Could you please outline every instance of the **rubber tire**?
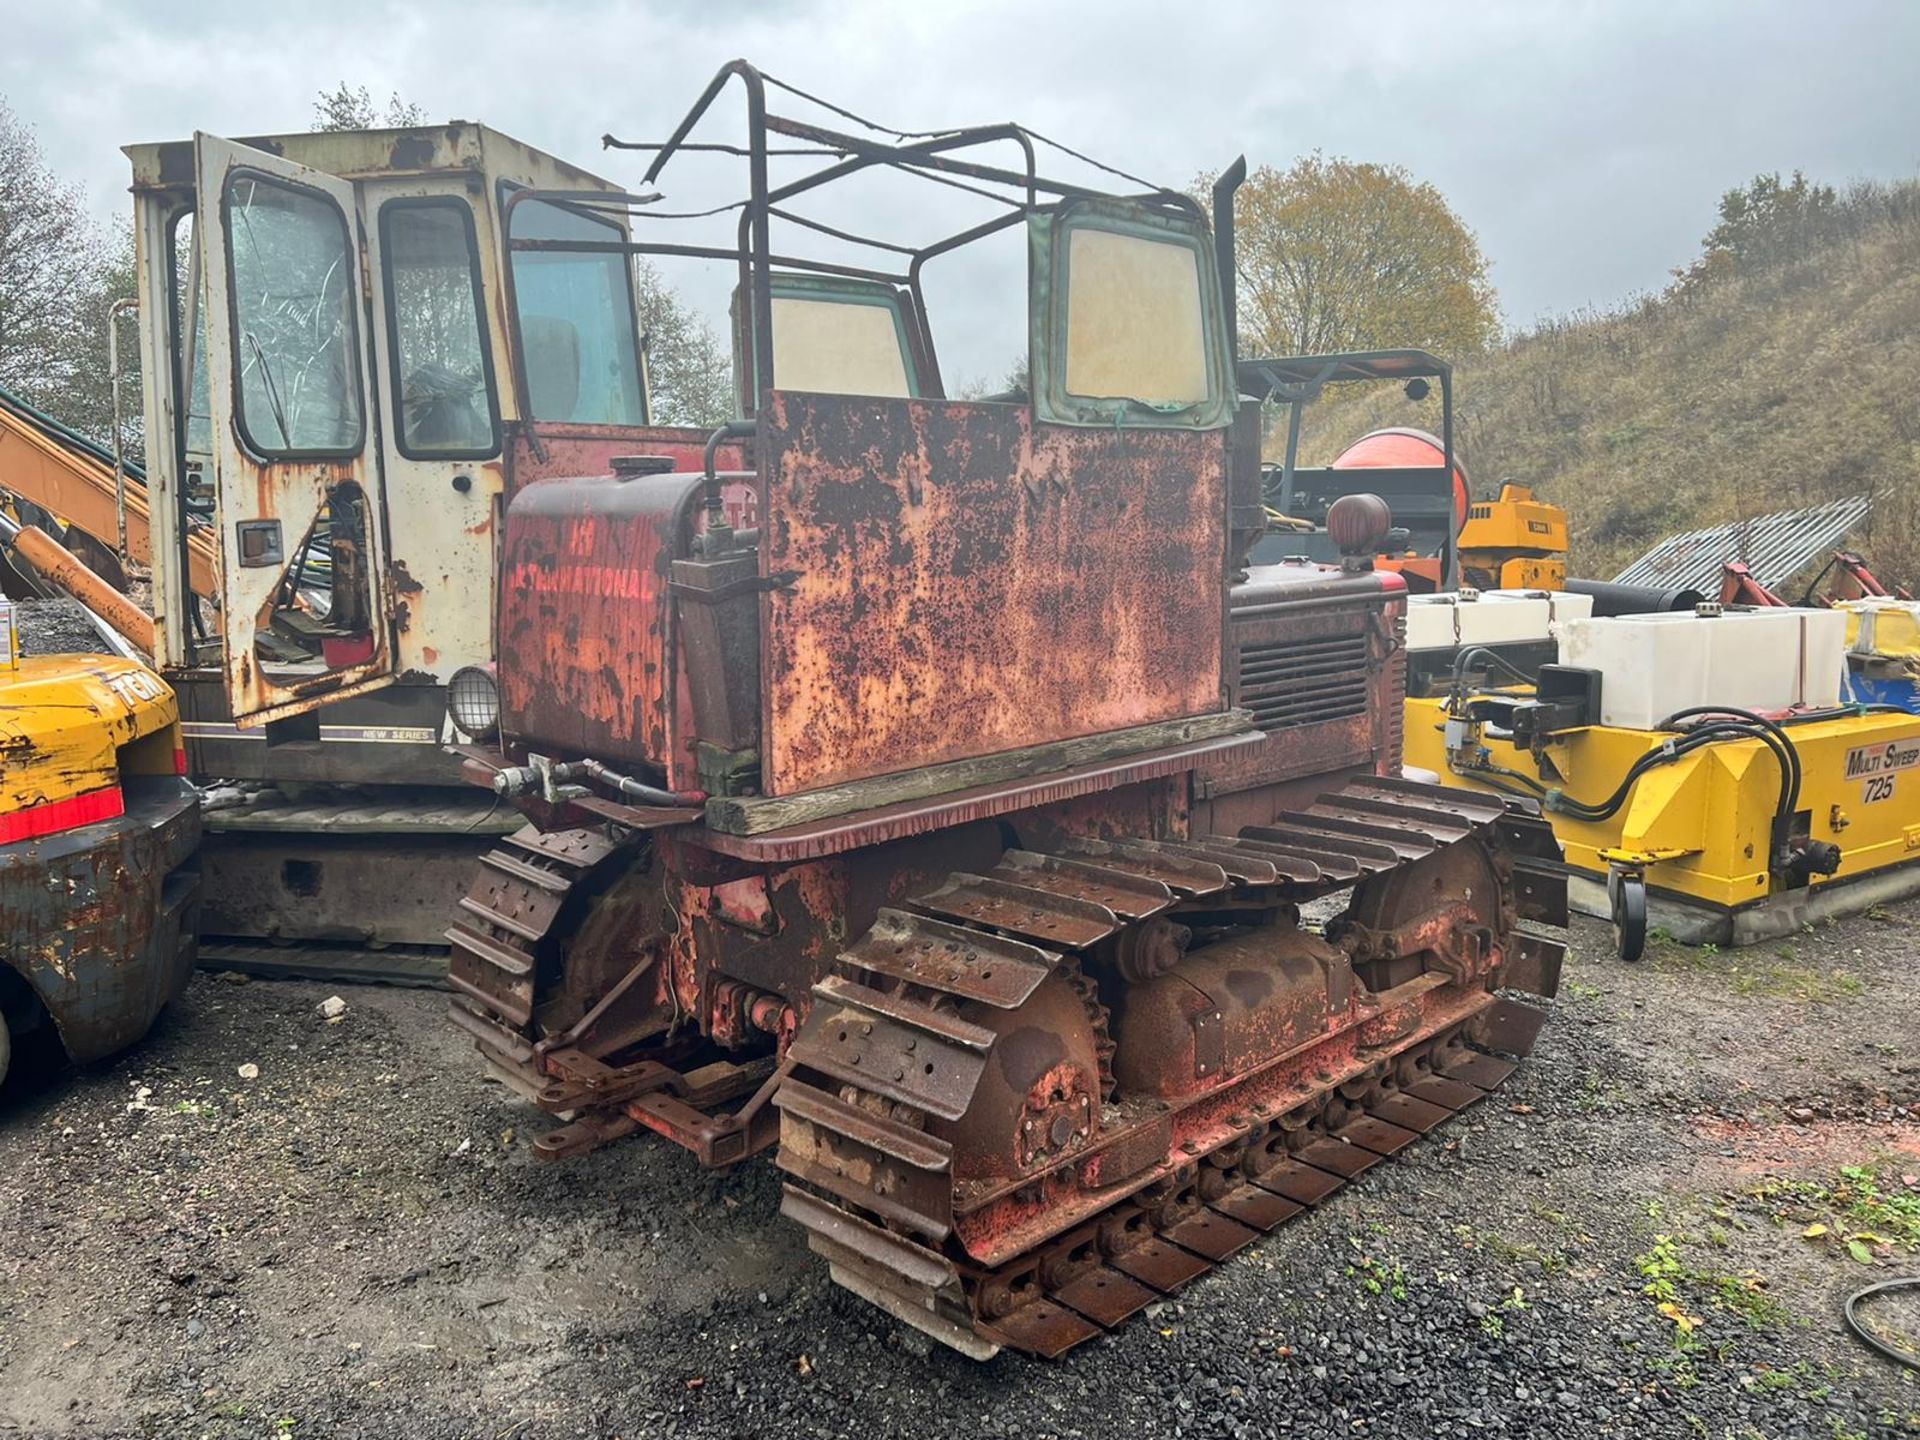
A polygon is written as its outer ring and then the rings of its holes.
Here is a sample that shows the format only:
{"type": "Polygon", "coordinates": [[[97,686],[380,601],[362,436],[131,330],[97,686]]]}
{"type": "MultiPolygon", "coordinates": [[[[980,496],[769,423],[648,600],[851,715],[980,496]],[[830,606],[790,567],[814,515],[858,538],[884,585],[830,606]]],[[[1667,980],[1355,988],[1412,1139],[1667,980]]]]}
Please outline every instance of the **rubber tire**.
{"type": "Polygon", "coordinates": [[[1612,906],[1612,924],[1617,953],[1622,960],[1630,963],[1639,961],[1644,954],[1647,935],[1647,893],[1644,879],[1621,876],[1613,887],[1612,906]]]}
{"type": "Polygon", "coordinates": [[[11,1063],[12,1041],[10,1029],[3,1013],[0,1013],[0,1085],[4,1084],[11,1063]]]}

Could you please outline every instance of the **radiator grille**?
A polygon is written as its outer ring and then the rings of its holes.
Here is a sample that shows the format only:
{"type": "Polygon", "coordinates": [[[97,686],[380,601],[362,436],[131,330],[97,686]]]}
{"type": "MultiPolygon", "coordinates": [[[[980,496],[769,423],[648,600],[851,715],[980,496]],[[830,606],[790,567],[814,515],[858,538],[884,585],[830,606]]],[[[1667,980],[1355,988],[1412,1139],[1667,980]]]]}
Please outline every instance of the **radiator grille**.
{"type": "Polygon", "coordinates": [[[1242,645],[1239,652],[1240,705],[1250,710],[1259,729],[1269,731],[1362,715],[1367,712],[1369,687],[1367,638],[1364,633],[1334,638],[1298,639],[1242,645]]]}

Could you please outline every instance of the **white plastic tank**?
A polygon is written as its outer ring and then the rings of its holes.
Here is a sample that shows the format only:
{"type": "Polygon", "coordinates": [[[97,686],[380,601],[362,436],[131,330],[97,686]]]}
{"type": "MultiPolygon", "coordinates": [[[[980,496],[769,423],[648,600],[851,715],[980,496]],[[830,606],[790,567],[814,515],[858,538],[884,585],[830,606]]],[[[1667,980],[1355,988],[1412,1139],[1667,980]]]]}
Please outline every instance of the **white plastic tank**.
{"type": "Polygon", "coordinates": [[[1802,670],[1799,702],[1806,707],[1822,708],[1840,704],[1847,672],[1847,616],[1839,610],[1795,610],[1802,620],[1802,670]]]}
{"type": "Polygon", "coordinates": [[[1829,611],[1767,607],[1708,616],[1671,612],[1569,621],[1560,632],[1560,663],[1602,672],[1600,724],[1646,731],[1677,711],[1711,705],[1766,712],[1838,704],[1844,668],[1845,618],[1829,611]]]}
{"type": "Polygon", "coordinates": [[[1562,630],[1559,648],[1560,664],[1601,672],[1601,725],[1648,731],[1673,712],[1707,702],[1707,623],[1693,614],[1662,613],[1570,621],[1562,630]]]}
{"type": "Polygon", "coordinates": [[[1406,628],[1407,646],[1410,651],[1444,650],[1467,646],[1500,646],[1548,641],[1553,614],[1551,598],[1544,592],[1495,592],[1440,593],[1410,596],[1406,628]]]}

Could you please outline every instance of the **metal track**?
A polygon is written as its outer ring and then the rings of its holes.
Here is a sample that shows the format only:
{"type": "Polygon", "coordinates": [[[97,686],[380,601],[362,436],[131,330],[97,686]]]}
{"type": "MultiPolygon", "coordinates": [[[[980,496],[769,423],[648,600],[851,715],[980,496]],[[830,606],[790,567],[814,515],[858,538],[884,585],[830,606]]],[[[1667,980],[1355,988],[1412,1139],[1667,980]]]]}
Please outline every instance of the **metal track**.
{"type": "Polygon", "coordinates": [[[530,1064],[534,1049],[524,1033],[532,1020],[541,943],[561,922],[565,902],[620,846],[599,831],[586,829],[546,832],[529,823],[482,857],[480,872],[459,905],[460,914],[446,936],[452,948],[446,980],[457,994],[452,1006],[455,1022],[475,1036],[490,1059],[535,1087],[544,1079],[530,1064]]]}
{"type": "MultiPolygon", "coordinates": [[[[1066,841],[1052,853],[1013,851],[988,875],[958,874],[881,918],[814,990],[815,1005],[787,1055],[793,1070],[773,1099],[783,1114],[779,1166],[793,1177],[782,1204],[841,1283],[961,1352],[984,1359],[1005,1346],[1052,1358],[1116,1325],[1163,1294],[1170,1294],[1500,1085],[1516,1065],[1487,1051],[1526,1053],[1545,1013],[1482,990],[1460,1001],[1460,1018],[1440,1028],[1348,1046],[1353,1028],[1331,1030],[1302,1055],[1275,1058],[1175,1107],[1153,1100],[1105,1105],[1093,1147],[1067,1142],[1016,1187],[955,1184],[952,1146],[926,1130],[927,1117],[959,1121],[990,1058],[996,1034],[961,1017],[961,1006],[1018,1007],[1058,968],[1078,977],[1077,954],[1163,915],[1265,910],[1333,893],[1463,843],[1483,844],[1500,862],[1501,916],[1565,926],[1565,881],[1549,863],[1559,853],[1544,823],[1481,797],[1395,780],[1362,780],[1271,826],[1192,841],[1066,841]],[[1049,1170],[1066,1194],[1104,1201],[1050,1229],[1049,1206],[1035,1198],[1026,1247],[984,1263],[965,1240],[968,1218],[1000,1202],[1048,1195],[1049,1170]],[[1222,1106],[1234,1111],[1210,1142],[1174,1144],[1177,1122],[1222,1106]],[[1134,1146],[1109,1193],[1095,1183],[1104,1156],[1134,1146]]],[[[1547,937],[1509,932],[1499,984],[1551,996],[1565,946],[1547,937]]],[[[1448,977],[1433,973],[1397,990],[1437,991],[1448,977]]]]}

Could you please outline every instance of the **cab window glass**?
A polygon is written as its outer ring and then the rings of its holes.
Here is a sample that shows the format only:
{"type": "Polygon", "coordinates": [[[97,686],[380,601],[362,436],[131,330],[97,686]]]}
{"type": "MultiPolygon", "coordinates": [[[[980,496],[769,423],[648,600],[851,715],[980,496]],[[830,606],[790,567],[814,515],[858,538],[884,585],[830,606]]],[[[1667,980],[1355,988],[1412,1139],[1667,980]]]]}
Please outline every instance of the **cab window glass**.
{"type": "Polygon", "coordinates": [[[1157,406],[1189,406],[1209,399],[1207,343],[1197,251],[1190,246],[1083,225],[1069,231],[1065,388],[1069,395],[1093,398],[1120,398],[1157,406]]]}
{"type": "Polygon", "coordinates": [[[224,209],[230,273],[234,358],[240,384],[237,411],[243,437],[254,453],[271,457],[298,455],[348,456],[360,450],[364,427],[354,311],[353,251],[344,216],[326,195],[238,169],[227,180],[224,209]]]}
{"type": "Polygon", "coordinates": [[[784,390],[906,398],[914,394],[900,325],[891,304],[776,295],[771,298],[775,385],[784,390]]]}
{"type": "MultiPolygon", "coordinates": [[[[646,419],[641,385],[637,325],[628,256],[614,252],[512,251],[511,257],[527,395],[534,420],[644,426],[646,419]]],[[[618,241],[623,237],[619,226],[572,208],[541,201],[526,201],[511,210],[512,239],[618,241]]]]}
{"type": "Polygon", "coordinates": [[[399,448],[407,456],[484,457],[498,449],[498,427],[482,311],[476,243],[469,209],[462,200],[393,201],[382,208],[380,220],[399,448]]]}

